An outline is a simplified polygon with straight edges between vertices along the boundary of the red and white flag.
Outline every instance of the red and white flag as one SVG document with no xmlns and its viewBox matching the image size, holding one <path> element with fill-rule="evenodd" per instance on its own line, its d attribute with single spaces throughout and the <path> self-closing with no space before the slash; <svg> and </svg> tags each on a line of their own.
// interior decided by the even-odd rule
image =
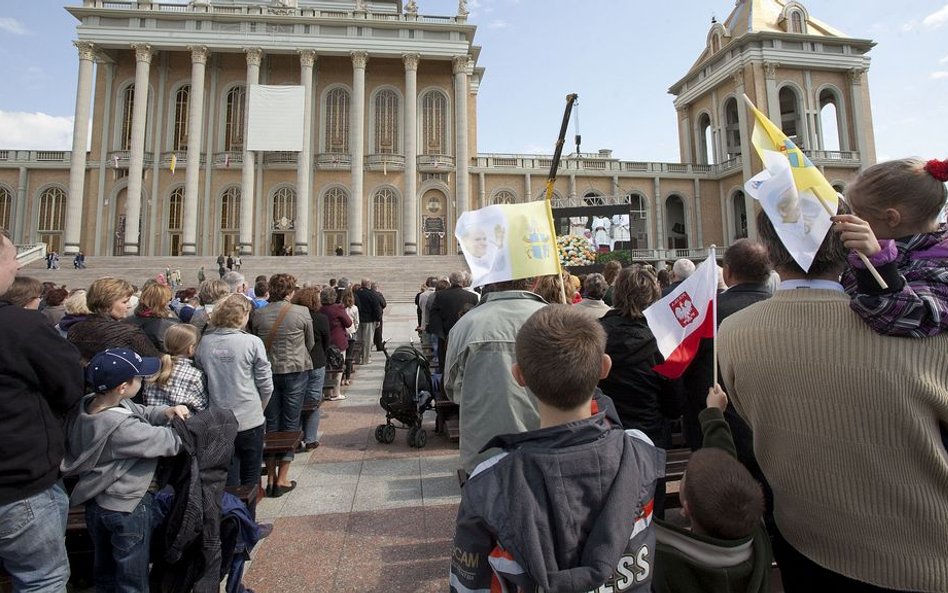
<svg viewBox="0 0 948 593">
<path fill-rule="evenodd" d="M 716 306 L 718 277 L 714 251 L 713 247 L 707 260 L 700 264 L 692 275 L 665 297 L 654 303 L 643 312 L 665 361 L 653 369 L 661 375 L 673 379 L 682 375 L 696 355 L 702 338 L 713 338 L 716 330 Z"/>
</svg>

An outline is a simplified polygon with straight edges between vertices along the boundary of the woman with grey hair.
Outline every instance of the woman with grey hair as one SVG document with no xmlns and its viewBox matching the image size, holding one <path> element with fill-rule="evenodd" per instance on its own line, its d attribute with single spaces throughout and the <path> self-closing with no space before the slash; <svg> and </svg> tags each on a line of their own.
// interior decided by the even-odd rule
<svg viewBox="0 0 948 593">
<path fill-rule="evenodd" d="M 592 273 L 587 275 L 583 283 L 582 290 L 583 299 L 574 305 L 577 310 L 598 319 L 602 318 L 611 308 L 602 300 L 609 286 L 603 275 L 599 273 Z"/>
<path fill-rule="evenodd" d="M 200 286 L 198 292 L 198 296 L 201 306 L 195 310 L 189 321 L 190 324 L 195 326 L 202 334 L 211 329 L 206 327 L 208 325 L 210 316 L 216 303 L 224 299 L 232 293 L 230 286 L 224 280 L 206 280 Z"/>
</svg>

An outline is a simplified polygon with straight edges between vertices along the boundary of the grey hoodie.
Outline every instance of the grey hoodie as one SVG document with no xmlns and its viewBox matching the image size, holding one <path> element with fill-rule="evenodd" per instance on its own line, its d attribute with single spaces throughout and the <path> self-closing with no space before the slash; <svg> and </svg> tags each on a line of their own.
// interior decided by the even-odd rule
<svg viewBox="0 0 948 593">
<path fill-rule="evenodd" d="M 92 415 L 86 411 L 95 394 L 89 394 L 84 397 L 76 414 L 71 417 L 67 426 L 67 451 L 61 467 L 64 475 L 79 475 L 79 481 L 72 493 L 70 505 L 80 505 L 92 499 L 101 507 L 112 511 L 131 512 L 137 506 L 152 482 L 158 458 L 176 455 L 181 447 L 180 437 L 168 426 L 155 426 L 169 423 L 165 413 L 167 406 L 142 406 L 125 399 L 117 406 Z"/>
</svg>

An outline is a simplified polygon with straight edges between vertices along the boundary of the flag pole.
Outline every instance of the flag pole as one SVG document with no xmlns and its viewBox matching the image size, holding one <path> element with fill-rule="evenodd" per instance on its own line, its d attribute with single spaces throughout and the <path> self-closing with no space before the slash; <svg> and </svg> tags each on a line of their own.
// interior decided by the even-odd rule
<svg viewBox="0 0 948 593">
<path fill-rule="evenodd" d="M 889 288 L 887 284 L 867 257 L 861 251 L 855 250 L 857 256 L 881 288 L 885 290 Z M 831 218 L 837 215 L 837 212 L 834 212 L 819 193 L 814 191 L 812 195 L 816 196 L 817 200 Z M 746 94 L 742 95 L 744 102 L 756 112 L 759 112 L 754 104 Z M 825 176 L 817 169 L 817 173 L 825 180 Z"/>
<path fill-rule="evenodd" d="M 711 314 L 713 317 L 713 332 L 712 336 L 713 352 L 713 379 L 712 386 L 718 385 L 718 361 L 717 324 L 717 315 L 718 293 L 716 288 L 713 293 Z M 713 243 L 709 248 L 711 258 L 716 267 L 716 247 Z"/>
</svg>

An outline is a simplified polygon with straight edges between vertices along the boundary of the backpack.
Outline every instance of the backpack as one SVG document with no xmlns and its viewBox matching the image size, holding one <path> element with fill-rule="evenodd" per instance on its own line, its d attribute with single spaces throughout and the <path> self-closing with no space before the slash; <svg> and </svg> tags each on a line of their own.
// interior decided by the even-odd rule
<svg viewBox="0 0 948 593">
<path fill-rule="evenodd" d="M 401 346 L 387 359 L 385 367 L 380 404 L 386 411 L 415 413 L 424 403 L 421 398 L 432 393 L 431 377 L 426 358 L 412 346 Z"/>
</svg>

